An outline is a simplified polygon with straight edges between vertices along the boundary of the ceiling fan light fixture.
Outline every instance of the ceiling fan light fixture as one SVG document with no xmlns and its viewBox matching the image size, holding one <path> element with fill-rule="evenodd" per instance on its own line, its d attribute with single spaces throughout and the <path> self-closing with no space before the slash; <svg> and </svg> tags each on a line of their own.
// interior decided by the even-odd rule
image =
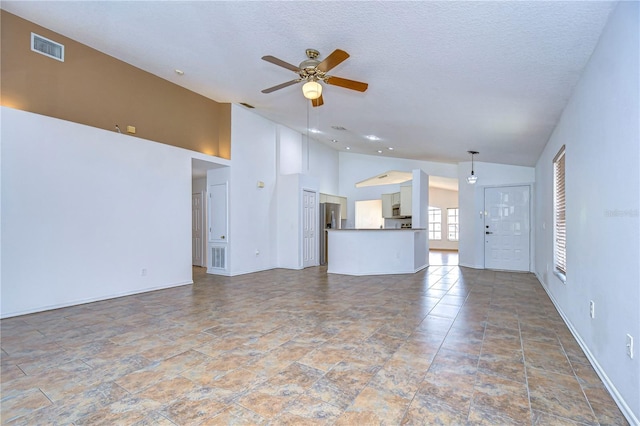
<svg viewBox="0 0 640 426">
<path fill-rule="evenodd" d="M 305 98 L 312 100 L 319 99 L 322 94 L 322 86 L 316 81 L 307 81 L 302 87 L 303 94 Z"/>
<path fill-rule="evenodd" d="M 471 174 L 467 177 L 467 183 L 472 185 L 476 183 L 478 178 L 477 177 L 474 172 L 474 164 L 473 159 L 474 161 L 474 155 L 479 153 L 480 152 L 470 150 L 468 153 L 471 154 L 472 164 L 471 170 Z"/>
</svg>

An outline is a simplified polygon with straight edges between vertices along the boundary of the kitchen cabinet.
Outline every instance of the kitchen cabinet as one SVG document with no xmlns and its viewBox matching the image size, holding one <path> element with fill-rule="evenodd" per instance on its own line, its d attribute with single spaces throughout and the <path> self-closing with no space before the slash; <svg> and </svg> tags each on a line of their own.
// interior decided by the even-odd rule
<svg viewBox="0 0 640 426">
<path fill-rule="evenodd" d="M 400 188 L 400 215 L 405 216 L 412 216 L 412 186 L 404 186 Z"/>
<path fill-rule="evenodd" d="M 339 196 L 327 194 L 320 193 L 319 198 L 319 203 L 333 203 L 341 205 L 341 215 L 342 219 L 347 219 L 347 198 Z"/>
<path fill-rule="evenodd" d="M 382 202 L 382 218 L 392 218 L 400 216 L 412 216 L 412 187 L 409 186 L 402 187 L 400 192 L 385 194 L 381 194 Z M 393 211 L 393 207 L 400 205 L 400 210 L 394 216 Z"/>
<path fill-rule="evenodd" d="M 392 212 L 393 198 L 393 194 L 383 194 L 381 195 L 382 201 L 382 217 L 385 218 L 390 218 L 393 216 Z"/>
<path fill-rule="evenodd" d="M 343 220 L 346 220 L 347 216 L 347 198 L 345 197 L 338 197 L 340 198 L 341 212 L 341 216 Z"/>
</svg>

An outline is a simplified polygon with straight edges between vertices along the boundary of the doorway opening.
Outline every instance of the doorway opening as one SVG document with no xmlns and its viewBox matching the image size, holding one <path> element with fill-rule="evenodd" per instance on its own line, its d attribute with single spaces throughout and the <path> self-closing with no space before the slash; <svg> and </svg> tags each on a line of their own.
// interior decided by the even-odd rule
<svg viewBox="0 0 640 426">
<path fill-rule="evenodd" d="M 429 198 L 428 221 L 429 251 L 429 264 L 435 266 L 457 266 L 459 262 L 458 254 L 459 244 L 459 196 L 457 179 L 434 176 L 429 176 Z"/>
</svg>

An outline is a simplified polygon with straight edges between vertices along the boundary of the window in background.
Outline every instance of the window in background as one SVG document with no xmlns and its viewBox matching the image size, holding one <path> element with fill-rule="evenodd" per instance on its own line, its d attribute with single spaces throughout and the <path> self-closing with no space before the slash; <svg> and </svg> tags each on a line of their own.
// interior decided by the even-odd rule
<svg viewBox="0 0 640 426">
<path fill-rule="evenodd" d="M 429 236 L 429 240 L 441 240 L 441 225 L 442 221 L 441 214 L 441 209 L 439 208 L 429 206 L 428 213 Z"/>
<path fill-rule="evenodd" d="M 447 208 L 447 217 L 448 239 L 450 241 L 458 241 L 459 237 L 459 208 Z"/>
<path fill-rule="evenodd" d="M 384 220 L 382 216 L 382 203 L 381 199 L 376 200 L 371 200 L 355 201 L 355 229 L 381 229 L 384 225 Z"/>
<path fill-rule="evenodd" d="M 565 202 L 565 146 L 563 146 L 553 160 L 554 182 L 553 200 L 554 220 L 554 271 L 564 282 L 566 279 L 566 225 Z"/>
</svg>

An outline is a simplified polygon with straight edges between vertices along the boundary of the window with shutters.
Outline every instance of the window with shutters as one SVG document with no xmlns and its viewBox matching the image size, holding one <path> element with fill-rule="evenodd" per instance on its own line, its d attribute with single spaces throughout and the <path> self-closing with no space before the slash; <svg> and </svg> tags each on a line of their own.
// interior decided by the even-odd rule
<svg viewBox="0 0 640 426">
<path fill-rule="evenodd" d="M 563 146 L 553 160 L 554 184 L 553 197 L 554 231 L 554 271 L 564 282 L 566 279 L 567 266 L 566 263 L 566 214 L 565 209 L 566 203 L 565 180 L 565 146 Z"/>
</svg>

